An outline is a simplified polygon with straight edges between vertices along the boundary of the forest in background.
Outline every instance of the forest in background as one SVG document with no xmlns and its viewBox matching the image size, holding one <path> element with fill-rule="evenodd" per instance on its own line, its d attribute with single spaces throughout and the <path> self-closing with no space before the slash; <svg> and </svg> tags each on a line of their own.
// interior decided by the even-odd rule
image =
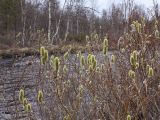
<svg viewBox="0 0 160 120">
<path fill-rule="evenodd" d="M 39 44 L 51 45 L 76 43 L 81 44 L 86 43 L 86 35 L 97 34 L 100 40 L 103 39 L 106 34 L 108 34 L 109 42 L 111 46 L 115 46 L 120 36 L 124 33 L 128 33 L 131 28 L 132 21 L 141 21 L 141 18 L 144 17 L 146 21 L 146 32 L 151 33 L 154 28 L 152 27 L 155 21 L 156 20 L 160 20 L 160 16 L 159 7 L 157 1 L 153 0 L 153 7 L 149 9 L 145 9 L 144 5 L 139 5 L 134 2 L 134 0 L 125 0 L 120 4 L 113 4 L 108 8 L 104 9 L 102 12 L 96 10 L 96 0 L 91 0 L 91 7 L 85 7 L 86 0 L 65 0 L 64 4 L 60 7 L 60 2 L 57 0 L 46 0 L 42 1 L 38 0 L 1 0 L 0 3 L 0 49 L 7 49 L 13 47 L 35 47 Z"/>
</svg>

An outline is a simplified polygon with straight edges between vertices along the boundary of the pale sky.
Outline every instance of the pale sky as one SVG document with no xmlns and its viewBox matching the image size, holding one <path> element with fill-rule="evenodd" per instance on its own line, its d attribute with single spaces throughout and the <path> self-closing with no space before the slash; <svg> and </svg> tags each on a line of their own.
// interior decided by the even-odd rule
<svg viewBox="0 0 160 120">
<path fill-rule="evenodd" d="M 121 3 L 125 0 L 93 0 L 96 1 L 96 11 L 97 9 L 100 13 L 102 10 L 102 9 L 106 9 L 110 7 L 112 3 Z M 142 4 L 147 8 L 151 8 L 153 5 L 153 0 L 134 0 L 136 4 Z M 86 6 L 90 6 L 92 0 L 85 0 L 87 1 Z M 62 4 L 63 4 L 65 0 L 60 0 L 62 6 Z M 160 0 L 156 0 L 158 3 L 160 6 Z"/>
</svg>

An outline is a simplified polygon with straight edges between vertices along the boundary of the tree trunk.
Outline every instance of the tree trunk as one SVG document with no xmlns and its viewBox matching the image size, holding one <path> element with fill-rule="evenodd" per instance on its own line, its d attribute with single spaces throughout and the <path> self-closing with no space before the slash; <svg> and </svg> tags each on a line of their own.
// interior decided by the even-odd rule
<svg viewBox="0 0 160 120">
<path fill-rule="evenodd" d="M 51 0 L 48 1 L 49 6 L 48 10 L 49 14 L 48 18 L 49 16 L 48 23 L 48 41 L 50 44 L 51 40 Z"/>
<path fill-rule="evenodd" d="M 21 0 L 21 10 L 22 14 L 21 18 L 22 26 L 22 45 L 24 48 L 25 42 L 25 31 L 26 23 L 25 10 L 25 0 Z"/>
<path fill-rule="evenodd" d="M 64 42 L 66 42 L 68 36 L 69 30 L 70 18 L 68 18 L 67 22 L 67 26 L 65 34 Z"/>
</svg>

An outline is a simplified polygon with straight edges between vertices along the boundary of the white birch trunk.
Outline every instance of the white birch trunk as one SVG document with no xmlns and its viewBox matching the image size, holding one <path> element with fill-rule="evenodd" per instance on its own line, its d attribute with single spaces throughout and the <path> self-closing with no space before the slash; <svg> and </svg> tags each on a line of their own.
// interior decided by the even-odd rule
<svg viewBox="0 0 160 120">
<path fill-rule="evenodd" d="M 23 48 L 25 44 L 25 30 L 26 22 L 25 11 L 25 7 L 24 9 L 25 5 L 25 0 L 21 0 L 21 10 L 22 14 L 21 18 L 22 24 L 22 44 Z"/>
<path fill-rule="evenodd" d="M 48 41 L 50 44 L 51 40 L 51 0 L 48 0 L 49 8 L 48 9 L 49 15 L 48 18 L 49 16 L 48 23 Z"/>
<path fill-rule="evenodd" d="M 66 42 L 68 35 L 69 31 L 70 19 L 68 17 L 67 24 L 67 29 L 66 29 L 64 41 Z"/>
</svg>

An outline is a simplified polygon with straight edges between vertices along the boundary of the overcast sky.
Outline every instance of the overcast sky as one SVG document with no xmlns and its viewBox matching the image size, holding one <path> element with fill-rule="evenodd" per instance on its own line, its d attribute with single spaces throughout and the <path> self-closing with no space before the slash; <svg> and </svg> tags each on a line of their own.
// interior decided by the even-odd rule
<svg viewBox="0 0 160 120">
<path fill-rule="evenodd" d="M 110 7 L 109 6 L 113 3 L 123 3 L 121 2 L 125 0 L 95 0 L 96 2 L 96 11 L 97 9 L 100 13 L 102 10 L 102 9 L 106 9 Z M 135 3 L 139 4 L 143 4 L 146 8 L 151 8 L 153 5 L 153 0 L 135 0 Z M 86 6 L 89 6 L 90 5 L 92 0 L 85 0 L 87 1 Z M 62 4 L 63 4 L 65 0 L 60 0 L 62 6 Z M 157 0 L 158 4 L 160 4 L 160 0 Z"/>
</svg>

